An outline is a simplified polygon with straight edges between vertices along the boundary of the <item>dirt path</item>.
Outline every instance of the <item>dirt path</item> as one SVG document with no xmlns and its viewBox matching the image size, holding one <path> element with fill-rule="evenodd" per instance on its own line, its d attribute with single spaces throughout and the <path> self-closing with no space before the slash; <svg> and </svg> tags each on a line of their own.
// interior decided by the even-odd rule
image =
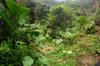
<svg viewBox="0 0 100 66">
<path fill-rule="evenodd" d="M 96 26 L 96 35 L 100 35 L 100 26 Z"/>
</svg>

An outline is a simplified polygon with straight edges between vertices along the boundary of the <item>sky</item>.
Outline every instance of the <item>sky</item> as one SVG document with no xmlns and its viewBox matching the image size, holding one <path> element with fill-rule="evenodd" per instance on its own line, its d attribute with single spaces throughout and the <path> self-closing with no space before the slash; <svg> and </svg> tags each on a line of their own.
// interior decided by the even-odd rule
<svg viewBox="0 0 100 66">
<path fill-rule="evenodd" d="M 61 2 L 66 1 L 68 0 L 53 0 L 56 2 Z M 69 0 L 72 1 L 79 1 L 77 0 Z"/>
<path fill-rule="evenodd" d="M 57 2 L 62 2 L 66 0 L 64 0 L 54 0 Z"/>
</svg>

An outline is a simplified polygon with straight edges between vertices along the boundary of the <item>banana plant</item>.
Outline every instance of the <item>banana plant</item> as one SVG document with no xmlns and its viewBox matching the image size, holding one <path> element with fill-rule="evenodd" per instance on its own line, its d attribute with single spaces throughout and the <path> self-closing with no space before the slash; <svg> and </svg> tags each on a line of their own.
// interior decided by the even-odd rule
<svg viewBox="0 0 100 66">
<path fill-rule="evenodd" d="M 28 9 L 22 5 L 17 4 L 15 1 L 16 0 L 4 0 L 5 2 L 6 3 L 2 5 L 7 5 L 5 6 L 7 7 L 4 6 L 4 8 L 0 8 L 0 19 L 4 20 L 3 21 L 4 26 L 5 25 L 8 30 L 11 36 L 15 31 L 18 27 L 19 27 L 22 20 L 25 22 L 25 21 L 27 17 L 28 11 Z"/>
</svg>

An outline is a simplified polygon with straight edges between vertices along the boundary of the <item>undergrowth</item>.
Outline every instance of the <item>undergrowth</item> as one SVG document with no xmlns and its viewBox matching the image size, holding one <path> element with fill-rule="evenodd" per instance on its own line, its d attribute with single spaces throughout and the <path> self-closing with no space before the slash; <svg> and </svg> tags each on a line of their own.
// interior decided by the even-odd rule
<svg viewBox="0 0 100 66">
<path fill-rule="evenodd" d="M 80 15 L 76 15 L 78 12 L 71 8 L 63 4 L 51 7 L 45 11 L 39 11 L 39 13 L 34 17 L 38 19 L 34 20 L 30 25 L 30 16 L 33 17 L 29 13 L 31 9 L 26 7 L 26 6 L 19 4 L 18 4 L 13 0 L 5 0 L 5 4 L 3 4 L 3 8 L 0 8 L 0 20 L 2 23 L 0 24 L 4 25 L 0 27 L 0 66 L 75 66 L 77 65 L 76 58 L 81 55 L 88 54 L 95 54 L 96 51 L 100 51 L 100 36 L 95 34 L 96 30 L 95 28 L 96 28 L 95 22 L 93 21 L 93 17 Z M 47 14 L 45 15 L 42 14 L 46 12 Z M 44 10 L 43 6 L 41 6 L 41 10 L 43 8 Z M 39 18 L 42 17 L 41 15 L 43 15 L 43 17 L 44 18 Z M 6 29 L 2 30 L 4 26 L 4 28 Z M 33 12 L 35 11 L 33 8 Z M 6 8 L 5 6 L 6 4 Z"/>
</svg>

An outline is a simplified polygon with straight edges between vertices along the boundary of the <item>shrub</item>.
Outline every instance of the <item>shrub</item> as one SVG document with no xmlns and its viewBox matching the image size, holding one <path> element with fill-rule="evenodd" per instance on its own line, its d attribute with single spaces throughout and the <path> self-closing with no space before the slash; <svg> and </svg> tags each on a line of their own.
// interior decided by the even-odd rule
<svg viewBox="0 0 100 66">
<path fill-rule="evenodd" d="M 59 33 L 56 32 L 61 31 L 66 31 L 66 28 L 70 28 L 74 26 L 73 25 L 75 19 L 75 15 L 73 10 L 69 8 L 64 5 L 59 5 L 61 6 L 57 6 L 50 8 L 50 13 L 48 15 L 48 27 L 50 28 L 52 36 L 54 37 L 55 36 L 56 38 L 57 34 L 59 37 Z"/>
</svg>

